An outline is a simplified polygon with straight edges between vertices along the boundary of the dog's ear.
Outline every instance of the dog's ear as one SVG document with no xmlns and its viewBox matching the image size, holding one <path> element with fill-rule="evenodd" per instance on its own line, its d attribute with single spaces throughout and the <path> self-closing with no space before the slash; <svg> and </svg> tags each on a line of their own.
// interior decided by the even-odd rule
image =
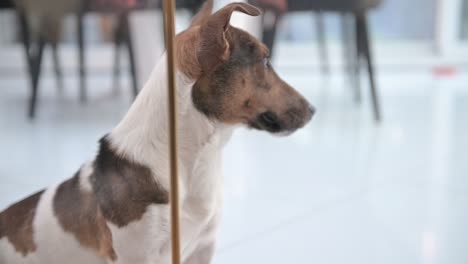
<svg viewBox="0 0 468 264">
<path fill-rule="evenodd" d="M 213 8 L 213 4 L 214 0 L 207 0 L 202 6 L 200 10 L 198 12 L 194 17 L 190 26 L 197 26 L 201 25 L 205 23 L 212 13 Z"/>
<path fill-rule="evenodd" d="M 246 3 L 231 3 L 207 18 L 205 22 L 201 24 L 200 33 L 201 41 L 198 53 L 198 60 L 203 72 L 211 71 L 213 69 L 218 65 L 229 58 L 229 44 L 226 37 L 226 33 L 230 25 L 230 20 L 233 12 L 238 11 L 253 16 L 259 16 L 262 12 L 256 7 Z M 211 0 L 207 1 L 211 3 Z M 195 21 L 198 21 L 197 17 Z"/>
</svg>

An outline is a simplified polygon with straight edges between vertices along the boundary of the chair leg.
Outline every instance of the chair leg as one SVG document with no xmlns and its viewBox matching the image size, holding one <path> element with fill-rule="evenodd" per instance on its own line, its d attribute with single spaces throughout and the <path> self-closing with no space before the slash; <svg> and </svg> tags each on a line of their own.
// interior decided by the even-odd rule
<svg viewBox="0 0 468 264">
<path fill-rule="evenodd" d="M 346 12 L 341 15 L 342 28 L 343 54 L 344 68 L 345 66 L 344 72 L 348 74 L 349 80 L 353 89 L 355 103 L 360 103 L 361 101 L 360 74 L 359 76 L 359 59 L 357 53 L 357 48 L 355 42 L 355 38 L 353 22 L 354 18 L 350 16 Z"/>
<path fill-rule="evenodd" d="M 381 113 L 380 109 L 379 98 L 376 85 L 375 76 L 372 53 L 370 43 L 369 32 L 367 18 L 365 13 L 357 13 L 356 16 L 357 24 L 357 28 L 359 31 L 358 36 L 360 39 L 360 43 L 362 46 L 362 51 L 365 58 L 369 75 L 370 86 L 371 92 L 372 102 L 374 114 L 374 118 L 378 123 L 381 119 Z"/>
<path fill-rule="evenodd" d="M 53 65 L 56 79 L 57 87 L 60 93 L 62 93 L 64 88 L 63 80 L 63 76 L 62 69 L 60 63 L 58 52 L 58 43 L 54 42 L 52 42 L 51 45 L 53 61 Z"/>
<path fill-rule="evenodd" d="M 30 59 L 30 35 L 29 26 L 27 22 L 26 15 L 22 12 L 18 10 L 17 11 L 17 15 L 20 28 L 21 38 L 25 53 L 28 67 L 31 68 Z"/>
<path fill-rule="evenodd" d="M 364 46 L 362 42 L 363 37 L 362 36 L 362 28 L 360 27 L 355 15 L 353 15 L 354 34 L 353 38 L 354 42 L 354 51 L 355 51 L 353 59 L 353 68 L 354 74 L 356 77 L 356 87 L 358 87 L 360 91 L 362 91 L 361 86 L 361 67 L 362 59 L 366 56 L 364 55 L 363 46 Z"/>
<path fill-rule="evenodd" d="M 360 31 L 357 26 L 357 21 L 354 16 L 350 16 L 351 24 L 350 28 L 351 28 L 350 44 L 352 47 L 351 60 L 352 68 L 352 72 L 355 77 L 354 81 L 355 81 L 356 94 L 358 94 L 358 98 L 360 103 L 362 100 L 361 75 L 361 60 L 363 52 L 362 51 L 362 46 L 360 43 Z"/>
<path fill-rule="evenodd" d="M 119 77 L 121 73 L 120 53 L 123 40 L 122 28 L 122 24 L 121 20 L 124 19 L 120 16 L 119 15 L 117 19 L 118 19 L 114 33 L 114 56 L 113 75 L 112 79 L 113 85 L 114 92 L 115 91 L 117 91 L 119 86 Z"/>
<path fill-rule="evenodd" d="M 38 85 L 40 65 L 42 54 L 41 41 L 39 41 L 38 45 L 33 47 L 36 49 L 31 49 L 31 37 L 27 20 L 26 15 L 21 11 L 19 9 L 17 14 L 20 27 L 22 42 L 25 54 L 28 73 L 30 81 L 31 88 L 31 92 L 29 100 L 28 118 L 34 119 L 36 112 L 37 99 L 38 89 Z"/>
<path fill-rule="evenodd" d="M 26 61 L 27 68 L 30 80 L 31 84 L 32 83 L 32 79 L 33 73 L 32 66 L 33 68 L 31 57 L 31 39 L 29 27 L 26 16 L 24 13 L 19 10 L 17 10 L 17 14 L 20 28 L 21 38 L 24 50 Z"/>
<path fill-rule="evenodd" d="M 328 74 L 330 73 L 330 69 L 329 60 L 326 41 L 325 30 L 324 20 L 323 13 L 321 12 L 317 12 L 316 15 L 316 27 L 318 42 L 319 54 L 321 61 L 321 70 L 323 74 Z"/>
<path fill-rule="evenodd" d="M 31 80 L 32 88 L 29 105 L 29 109 L 28 116 L 30 119 L 34 119 L 36 112 L 37 99 L 38 91 L 38 87 L 41 70 L 42 58 L 45 42 L 43 38 L 40 36 L 37 45 L 33 46 L 30 52 L 31 72 Z"/>
<path fill-rule="evenodd" d="M 275 41 L 277 25 L 280 17 L 277 13 L 271 10 L 266 10 L 264 14 L 262 20 L 263 18 L 262 25 L 263 23 L 262 42 L 269 48 L 270 52 L 270 57 L 272 57 L 274 52 Z"/>
<path fill-rule="evenodd" d="M 87 98 L 86 83 L 85 76 L 86 78 L 85 65 L 85 58 L 84 29 L 84 13 L 83 11 L 79 11 L 77 15 L 77 34 L 78 44 L 79 74 L 79 78 L 80 100 L 82 103 L 86 102 Z"/>
<path fill-rule="evenodd" d="M 128 51 L 129 61 L 131 79 L 132 83 L 133 93 L 135 97 L 138 95 L 138 86 L 136 72 L 136 65 L 134 51 L 130 28 L 129 23 L 129 18 L 128 14 L 125 14 L 122 19 L 123 27 L 122 25 L 123 33 L 123 38 L 126 45 Z"/>
</svg>

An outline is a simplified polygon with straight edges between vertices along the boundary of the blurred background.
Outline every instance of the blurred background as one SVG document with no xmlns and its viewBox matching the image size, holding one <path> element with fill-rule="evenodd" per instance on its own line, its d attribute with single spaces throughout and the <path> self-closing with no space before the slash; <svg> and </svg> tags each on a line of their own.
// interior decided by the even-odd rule
<svg viewBox="0 0 468 264">
<path fill-rule="evenodd" d="M 263 18 L 233 17 L 232 23 L 247 30 L 265 42 L 272 49 L 272 61 L 280 75 L 308 98 L 319 109 L 311 124 L 288 138 L 277 138 L 263 133 L 242 129 L 236 132 L 226 148 L 224 157 L 225 197 L 224 216 L 214 263 L 425 263 L 468 264 L 468 44 L 468 0 L 251 0 L 265 11 Z M 96 151 L 97 140 L 115 126 L 125 113 L 163 51 L 161 3 L 156 0 L 0 0 L 0 209 L 36 191 L 71 176 L 84 161 L 91 159 Z M 202 1 L 180 0 L 177 4 L 177 29 L 183 31 Z M 220 0 L 215 2 L 217 9 L 230 1 Z"/>
</svg>

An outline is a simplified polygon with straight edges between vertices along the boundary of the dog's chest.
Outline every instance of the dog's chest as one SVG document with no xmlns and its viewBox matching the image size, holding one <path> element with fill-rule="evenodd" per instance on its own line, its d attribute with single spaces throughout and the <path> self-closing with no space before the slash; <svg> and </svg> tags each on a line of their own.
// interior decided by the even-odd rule
<svg viewBox="0 0 468 264">
<path fill-rule="evenodd" d="M 211 240 L 215 235 L 214 231 L 217 226 L 221 212 L 222 204 L 223 177 L 222 176 L 222 149 L 225 143 L 231 134 L 229 133 L 216 133 L 210 139 L 198 152 L 191 168 L 182 170 L 185 175 L 181 175 L 182 182 L 181 203 L 181 229 L 183 249 L 182 256 L 186 257 L 204 240 Z"/>
<path fill-rule="evenodd" d="M 182 164 L 180 170 L 180 218 L 182 255 L 183 259 L 189 257 L 194 251 L 201 241 L 215 236 L 213 229 L 217 226 L 222 204 L 221 143 L 220 138 L 214 138 L 198 152 L 191 162 L 182 159 Z M 114 239 L 114 246 L 118 255 L 123 259 L 136 260 L 144 260 L 148 257 L 166 260 L 170 255 L 170 222 L 168 205 L 151 205 L 139 221 L 134 222 L 123 228 L 110 225 Z M 147 256 L 145 252 L 152 252 L 153 256 Z M 181 156 L 190 157 L 185 153 L 181 153 Z"/>
<path fill-rule="evenodd" d="M 170 228 L 169 205 L 151 205 L 141 219 L 123 228 L 110 224 L 114 239 L 114 248 L 121 260 L 127 260 L 135 263 L 139 262 L 143 263 L 149 259 L 157 259 L 162 261 L 159 263 L 169 263 L 170 251 Z M 181 243 L 182 253 L 182 258 L 186 260 L 195 250 L 200 242 L 210 237 L 214 237 L 215 233 L 210 231 L 217 225 L 221 207 L 221 191 L 218 187 L 212 188 L 210 193 L 200 193 L 196 191 L 201 189 L 185 189 L 185 194 L 181 203 L 180 210 Z M 213 170 L 208 173 L 214 173 Z"/>
</svg>

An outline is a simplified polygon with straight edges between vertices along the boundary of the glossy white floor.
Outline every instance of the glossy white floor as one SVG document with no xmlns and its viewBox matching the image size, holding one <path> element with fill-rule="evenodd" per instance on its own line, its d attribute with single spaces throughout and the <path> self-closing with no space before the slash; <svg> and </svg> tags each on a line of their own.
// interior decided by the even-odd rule
<svg viewBox="0 0 468 264">
<path fill-rule="evenodd" d="M 379 126 L 372 121 L 367 100 L 360 106 L 353 103 L 350 91 L 341 78 L 319 78 L 305 70 L 282 69 L 283 76 L 308 97 L 318 108 L 317 116 L 309 126 L 288 138 L 276 138 L 263 133 L 241 130 L 234 135 L 225 152 L 225 212 L 215 264 L 252 263 L 351 263 L 408 264 L 425 263 L 468 264 L 468 92 L 466 71 L 447 79 L 436 79 L 427 71 L 381 71 L 379 82 L 381 88 L 384 120 Z M 25 118 L 27 83 L 18 72 L 10 76 L 3 74 L 0 79 L 0 208 L 54 182 L 70 176 L 82 162 L 93 156 L 98 138 L 111 129 L 127 109 L 129 102 L 126 89 L 119 95 L 113 95 L 108 75 L 93 75 L 89 82 L 91 93 L 88 105 L 81 105 L 77 102 L 75 76 L 66 79 L 66 89 L 60 97 L 50 76 L 45 78 L 41 85 L 41 98 L 37 120 L 29 123 Z"/>
</svg>

